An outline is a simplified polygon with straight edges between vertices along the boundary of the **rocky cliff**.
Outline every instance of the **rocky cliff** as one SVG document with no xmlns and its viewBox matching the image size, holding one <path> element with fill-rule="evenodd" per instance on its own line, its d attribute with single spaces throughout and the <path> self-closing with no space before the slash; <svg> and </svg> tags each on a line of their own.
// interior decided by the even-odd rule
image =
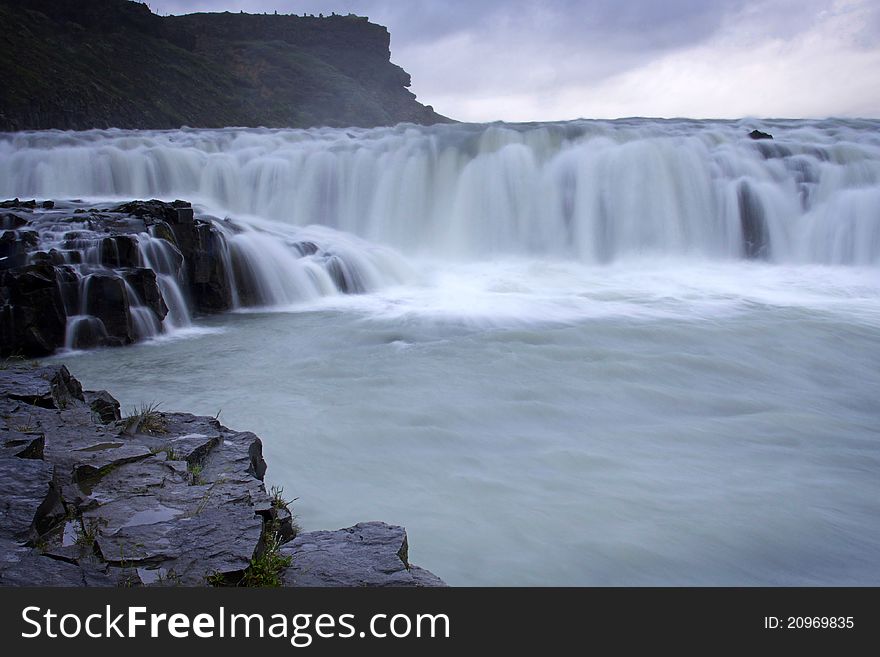
<svg viewBox="0 0 880 657">
<path fill-rule="evenodd" d="M 390 36 L 387 29 L 356 16 L 305 17 L 284 15 L 210 14 L 164 17 L 152 14 L 145 4 L 123 0 L 0 0 L 0 23 L 3 27 L 0 55 L 0 130 L 120 128 L 149 129 L 238 126 L 292 127 L 392 125 L 400 122 L 433 123 L 448 120 L 417 101 L 409 89 L 410 75 L 390 62 Z"/>
<path fill-rule="evenodd" d="M 266 490 L 263 480 L 266 468 L 260 439 L 252 433 L 229 430 L 213 418 L 162 412 L 148 406 L 122 418 L 118 402 L 107 391 L 87 392 L 66 368 L 3 364 L 0 375 L 0 586 L 426 586 L 443 586 L 441 579 L 409 563 L 407 537 L 403 528 L 372 521 L 337 531 L 300 533 L 281 490 Z"/>
</svg>

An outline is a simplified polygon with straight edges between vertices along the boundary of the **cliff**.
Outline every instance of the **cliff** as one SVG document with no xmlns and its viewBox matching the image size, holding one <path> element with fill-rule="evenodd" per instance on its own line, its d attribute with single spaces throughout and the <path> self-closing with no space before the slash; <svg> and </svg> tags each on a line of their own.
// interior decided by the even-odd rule
<svg viewBox="0 0 880 657">
<path fill-rule="evenodd" d="M 408 89 L 410 76 L 390 61 L 390 36 L 387 29 L 358 16 L 301 17 L 284 15 L 206 14 L 162 17 L 152 14 L 146 5 L 126 0 L 0 0 L 0 23 L 4 26 L 0 49 L 0 130 L 117 128 L 150 129 L 239 126 L 255 127 L 374 126 L 409 122 L 427 124 L 449 120 L 419 103 Z"/>
<path fill-rule="evenodd" d="M 444 586 L 442 580 L 410 563 L 405 529 L 375 521 L 340 530 L 300 533 L 280 489 L 266 489 L 263 480 L 267 468 L 260 439 L 252 433 L 229 430 L 213 418 L 162 412 L 147 406 L 122 418 L 118 402 L 107 391 L 86 392 L 66 368 L 1 363 L 0 374 L 0 586 Z"/>
</svg>

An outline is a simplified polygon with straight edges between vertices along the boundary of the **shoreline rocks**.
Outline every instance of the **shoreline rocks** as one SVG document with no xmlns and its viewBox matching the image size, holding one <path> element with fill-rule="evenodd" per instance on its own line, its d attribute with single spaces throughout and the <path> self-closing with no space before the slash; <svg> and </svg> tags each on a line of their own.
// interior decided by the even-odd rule
<svg viewBox="0 0 880 657">
<path fill-rule="evenodd" d="M 0 371 L 0 586 L 90 586 L 247 585 L 324 586 L 443 586 L 442 580 L 408 562 L 406 530 L 381 523 L 364 523 L 339 531 L 300 533 L 279 491 L 267 491 L 263 480 L 267 466 L 263 458 L 261 439 L 252 433 L 230 430 L 213 418 L 159 411 L 149 406 L 126 418 L 120 418 L 118 402 L 106 391 L 86 392 L 65 367 L 34 367 L 18 365 Z M 265 563 L 275 564 L 272 582 L 253 579 Z"/>
</svg>

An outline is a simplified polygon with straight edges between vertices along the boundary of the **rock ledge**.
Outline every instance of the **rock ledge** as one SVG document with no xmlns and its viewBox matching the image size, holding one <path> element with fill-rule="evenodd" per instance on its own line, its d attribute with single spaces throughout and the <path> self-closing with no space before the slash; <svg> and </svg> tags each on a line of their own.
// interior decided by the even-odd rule
<svg viewBox="0 0 880 657">
<path fill-rule="evenodd" d="M 319 531 L 300 534 L 281 495 L 267 493 L 263 480 L 266 469 L 260 438 L 252 433 L 232 431 L 213 418 L 145 409 L 133 417 L 121 418 L 117 401 L 106 391 L 87 392 L 65 367 L 35 367 L 6 364 L 0 375 L 0 586 L 94 586 L 243 585 L 254 580 L 249 576 L 251 565 L 273 551 L 282 557 L 278 581 L 286 586 L 443 586 L 441 579 L 409 563 L 405 529 L 373 521 L 333 532 Z"/>
</svg>

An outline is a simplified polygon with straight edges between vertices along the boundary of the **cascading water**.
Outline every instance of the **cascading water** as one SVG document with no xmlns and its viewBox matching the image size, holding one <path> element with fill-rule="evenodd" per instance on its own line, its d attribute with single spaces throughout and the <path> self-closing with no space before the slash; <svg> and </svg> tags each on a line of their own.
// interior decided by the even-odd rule
<svg viewBox="0 0 880 657">
<path fill-rule="evenodd" d="M 186 198 L 202 204 L 210 211 L 240 217 L 252 216 L 297 226 L 320 224 L 413 254 L 473 261 L 492 255 L 546 255 L 595 264 L 638 255 L 761 258 L 780 263 L 876 264 L 880 258 L 880 228 L 875 209 L 880 201 L 880 141 L 877 121 L 764 121 L 777 139 L 757 142 L 747 138 L 748 123 L 628 120 L 615 122 L 583 121 L 560 124 L 410 127 L 369 130 L 188 130 L 161 132 L 22 133 L 0 137 L 0 194 L 48 197 Z M 290 300 L 292 290 L 257 273 L 266 301 Z"/>
<path fill-rule="evenodd" d="M 86 209 L 117 199 L 186 199 L 196 204 L 191 233 L 220 272 L 210 283 L 229 291 L 218 308 L 285 310 L 195 319 L 198 296 L 189 293 L 212 273 L 203 261 L 181 272 L 178 253 L 158 228 L 137 236 L 137 262 L 154 270 L 168 311 L 161 330 L 199 323 L 206 332 L 125 350 L 93 350 L 75 363 L 75 373 L 88 387 L 111 389 L 126 407 L 159 397 L 178 409 L 213 415 L 222 406 L 224 425 L 258 431 L 271 467 L 266 480 L 299 497 L 295 509 L 306 528 L 343 527 L 371 517 L 407 526 L 418 561 L 453 584 L 622 585 L 863 585 L 880 583 L 880 407 L 880 121 L 667 121 L 634 119 L 553 124 L 406 126 L 384 129 L 107 131 L 0 134 L 0 196 L 82 200 Z M 134 260 L 125 243 L 98 246 L 67 224 L 54 239 L 79 277 L 61 282 L 73 335 L 120 331 L 93 321 L 99 300 L 120 290 L 100 263 Z M 775 136 L 755 142 L 746 135 L 756 126 Z"/>
</svg>

